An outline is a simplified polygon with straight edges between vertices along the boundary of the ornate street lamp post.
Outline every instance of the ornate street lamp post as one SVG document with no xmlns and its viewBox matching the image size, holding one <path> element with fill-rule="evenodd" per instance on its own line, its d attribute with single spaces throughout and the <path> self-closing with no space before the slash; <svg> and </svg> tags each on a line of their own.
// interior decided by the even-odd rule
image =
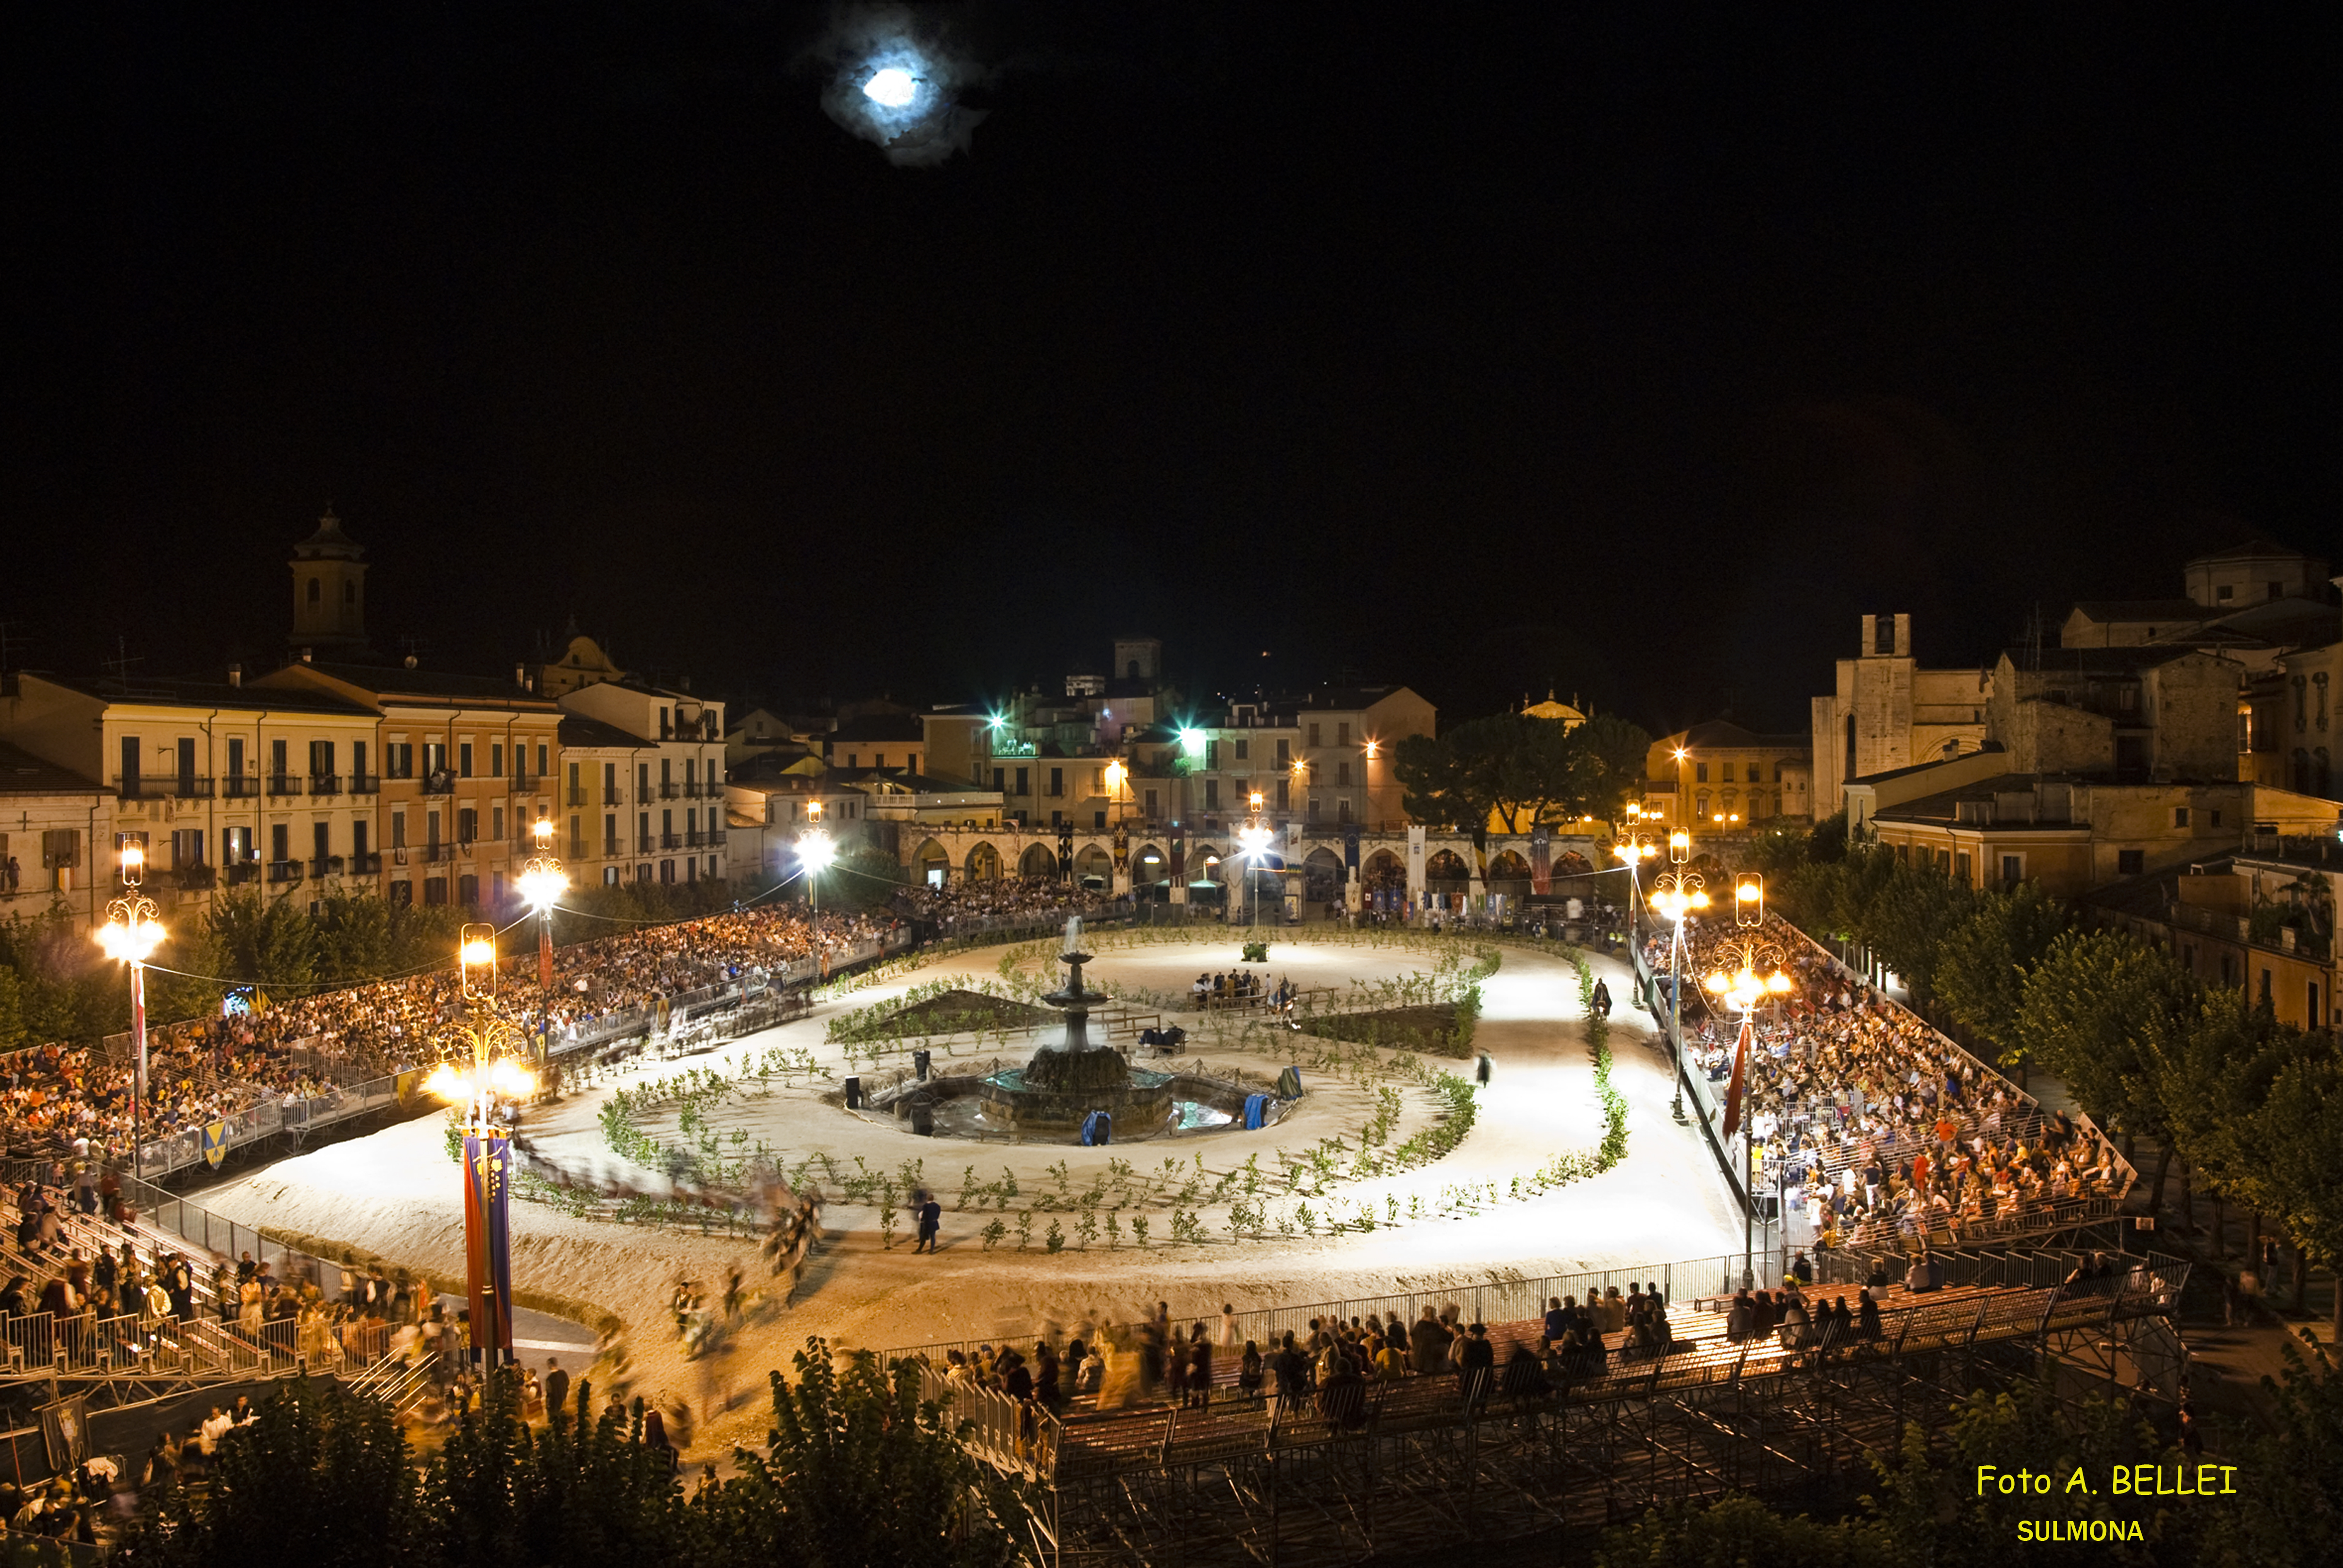
<svg viewBox="0 0 2343 1568">
<path fill-rule="evenodd" d="M 1730 971 L 1721 969 L 1710 974 L 1704 984 L 1711 995 L 1733 1008 L 1740 1016 L 1734 1066 L 1722 1131 L 1726 1140 L 1742 1130 L 1745 1153 L 1745 1289 L 1754 1287 L 1755 1139 L 1740 1123 L 1749 1057 L 1754 1041 L 1754 1017 L 1760 1005 L 1788 993 L 1793 984 L 1782 969 L 1783 956 L 1778 947 L 1763 938 L 1764 898 L 1762 876 L 1746 872 L 1736 881 L 1735 903 L 1736 935 L 1726 946 L 1738 961 Z"/>
<path fill-rule="evenodd" d="M 553 853 L 553 822 L 540 816 L 532 829 L 533 852 L 516 880 L 517 889 L 538 916 L 538 977 L 540 988 L 549 995 L 553 985 L 552 916 L 558 899 L 569 884 L 561 860 Z"/>
<path fill-rule="evenodd" d="M 1670 1044 L 1674 1074 L 1674 1093 L 1671 1113 L 1681 1125 L 1687 1121 L 1683 1106 L 1682 1088 L 1684 1073 L 1681 1054 L 1681 990 L 1684 970 L 1684 923 L 1688 913 L 1706 908 L 1709 901 L 1701 874 L 1687 869 L 1691 853 L 1690 834 L 1678 830 L 1669 835 L 1668 850 L 1672 869 L 1658 875 L 1648 901 L 1654 910 L 1670 920 L 1673 927 L 1670 977 Z"/>
<path fill-rule="evenodd" d="M 167 934 L 159 922 L 159 907 L 142 891 L 145 845 L 136 839 L 125 840 L 119 854 L 123 894 L 109 904 L 107 923 L 93 936 L 108 956 L 128 966 L 135 1056 L 133 1106 L 133 1149 L 134 1176 L 143 1176 L 143 1115 L 147 1095 L 147 1056 L 144 979 L 145 962 Z"/>
<path fill-rule="evenodd" d="M 466 1245 L 471 1358 L 488 1366 L 511 1364 L 513 1359 L 509 1214 L 511 1171 L 511 1107 L 533 1091 L 537 1081 L 528 1063 L 529 1048 L 525 1030 L 498 1010 L 494 926 L 469 923 L 461 930 L 458 956 L 464 1017 L 445 1026 L 437 1040 L 441 1058 L 424 1088 L 459 1108 L 462 1115 Z"/>
</svg>

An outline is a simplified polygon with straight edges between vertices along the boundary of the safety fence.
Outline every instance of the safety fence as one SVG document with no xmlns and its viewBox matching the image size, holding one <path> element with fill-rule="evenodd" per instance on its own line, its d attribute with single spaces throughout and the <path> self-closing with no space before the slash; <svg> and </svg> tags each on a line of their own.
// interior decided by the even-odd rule
<svg viewBox="0 0 2343 1568">
<path fill-rule="evenodd" d="M 1287 1329 L 1302 1333 L 1312 1319 L 1348 1322 L 1372 1314 L 1413 1322 L 1428 1308 L 1436 1312 L 1453 1306 L 1458 1322 L 1504 1322 L 1543 1317 L 1548 1301 L 1570 1295 L 1584 1302 L 1614 1288 L 1656 1285 L 1664 1301 L 1729 1291 L 1739 1272 L 1740 1256 L 1732 1255 L 1413 1292 L 1342 1299 L 1239 1312 L 1227 1337 L 1239 1346 L 1250 1340 L 1267 1351 Z M 914 1358 L 940 1363 L 952 1350 L 966 1354 L 1002 1342 L 997 1334 L 989 1339 L 945 1341 L 883 1352 L 882 1360 Z M 1216 1314 L 1206 1326 L 1215 1332 L 1223 1319 Z"/>
</svg>

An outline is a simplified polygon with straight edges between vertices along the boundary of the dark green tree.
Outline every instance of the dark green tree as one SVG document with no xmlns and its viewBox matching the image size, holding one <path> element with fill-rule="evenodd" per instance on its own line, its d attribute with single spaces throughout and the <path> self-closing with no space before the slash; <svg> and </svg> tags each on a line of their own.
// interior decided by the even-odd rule
<svg viewBox="0 0 2343 1568">
<path fill-rule="evenodd" d="M 213 1458 L 205 1496 L 176 1489 L 166 1493 L 153 1514 L 132 1532 L 112 1561 L 129 1568 L 426 1568 L 437 1561 L 437 1529 L 423 1505 L 420 1478 L 393 1415 L 381 1402 L 349 1395 L 333 1384 L 295 1379 L 260 1403 L 256 1422 L 229 1434 Z"/>
<path fill-rule="evenodd" d="M 312 984 L 319 978 L 317 930 L 306 908 L 287 898 L 270 898 L 256 888 L 229 889 L 216 894 L 207 916 L 211 943 L 221 977 L 262 987 L 300 988 Z"/>
<path fill-rule="evenodd" d="M 723 1554 L 708 1559 L 729 1568 L 852 1568 L 881 1563 L 910 1568 L 992 1568 L 1011 1562 L 1026 1538 L 1024 1505 L 1017 1490 L 972 1461 L 935 1408 L 919 1400 L 916 1374 L 907 1362 L 884 1370 L 870 1352 L 858 1352 L 840 1368 L 821 1341 L 793 1356 L 796 1382 L 771 1374 L 775 1422 L 765 1454 L 738 1451 L 738 1478 L 696 1494 L 692 1505 L 702 1541 Z"/>
<path fill-rule="evenodd" d="M 2015 1066 L 2024 1058 L 2017 1026 L 2025 977 L 2039 962 L 2066 925 L 2064 910 L 2030 880 L 2007 893 L 1990 891 L 1979 895 L 1973 911 L 1944 936 L 1934 970 L 1934 992 L 1958 1024 L 1992 1046 L 2001 1065 Z"/>
</svg>

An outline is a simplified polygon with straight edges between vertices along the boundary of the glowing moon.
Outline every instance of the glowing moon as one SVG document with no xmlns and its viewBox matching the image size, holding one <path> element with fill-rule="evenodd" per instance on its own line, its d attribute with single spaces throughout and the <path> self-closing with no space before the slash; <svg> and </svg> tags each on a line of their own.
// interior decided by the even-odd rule
<svg viewBox="0 0 2343 1568">
<path fill-rule="evenodd" d="M 874 73 L 863 85 L 862 93 L 883 108 L 899 109 L 909 106 L 918 95 L 918 82 L 911 73 L 900 66 L 888 66 Z"/>
</svg>

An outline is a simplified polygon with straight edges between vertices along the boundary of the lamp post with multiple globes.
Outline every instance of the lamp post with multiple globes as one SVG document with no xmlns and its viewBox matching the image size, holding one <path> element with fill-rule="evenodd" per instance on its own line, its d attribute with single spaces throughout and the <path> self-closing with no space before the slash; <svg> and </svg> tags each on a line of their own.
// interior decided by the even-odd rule
<svg viewBox="0 0 2343 1568">
<path fill-rule="evenodd" d="M 133 1105 L 133 1175 L 143 1176 L 143 1116 L 147 1096 L 147 1060 L 144 976 L 146 961 L 167 934 L 159 921 L 159 909 L 142 889 L 146 846 L 139 839 L 125 840 L 120 851 L 122 895 L 109 903 L 107 921 L 93 936 L 108 956 L 128 966 L 135 1056 Z"/>
<path fill-rule="evenodd" d="M 799 837 L 796 847 L 800 868 L 808 880 L 812 911 L 817 920 L 819 916 L 819 875 L 835 860 L 837 851 L 835 843 L 826 832 L 816 826 Z"/>
<path fill-rule="evenodd" d="M 538 818 L 532 830 L 533 852 L 516 879 L 516 888 L 538 916 L 538 975 L 540 987 L 549 995 L 553 981 L 551 930 L 556 901 L 569 884 L 561 861 L 553 854 L 553 823 L 548 818 Z"/>
<path fill-rule="evenodd" d="M 1683 1069 L 1681 1058 L 1681 990 L 1684 962 L 1684 922 L 1689 913 L 1708 906 L 1703 876 L 1687 869 L 1691 855 L 1690 834 L 1679 829 L 1669 836 L 1668 848 L 1671 869 L 1655 876 L 1654 889 L 1647 900 L 1653 909 L 1672 923 L 1670 984 L 1671 1014 L 1669 1036 L 1675 1079 L 1672 1114 L 1679 1123 L 1686 1122 L 1682 1096 Z"/>
<path fill-rule="evenodd" d="M 496 930 L 489 924 L 466 924 L 459 934 L 458 964 L 464 1015 L 444 1026 L 437 1039 L 440 1059 L 423 1087 L 459 1110 L 462 1134 L 467 1267 L 471 1360 L 490 1367 L 513 1362 L 509 1211 L 512 1107 L 536 1089 L 526 1031 L 499 1011 L 496 990 Z"/>
<path fill-rule="evenodd" d="M 1262 859 L 1267 853 L 1273 836 L 1272 830 L 1260 820 L 1263 803 L 1263 793 L 1254 789 L 1249 796 L 1251 819 L 1247 826 L 1238 830 L 1236 837 L 1242 849 L 1250 897 L 1249 927 L 1258 927 L 1258 874 Z"/>
<path fill-rule="evenodd" d="M 1731 970 L 1718 969 L 1705 977 L 1704 990 L 1740 1014 L 1735 1050 L 1735 1091 L 1741 1090 L 1755 1041 L 1754 1017 L 1759 1006 L 1789 993 L 1793 983 L 1784 970 L 1781 949 L 1763 937 L 1764 895 L 1762 876 L 1745 872 L 1736 881 L 1735 895 L 1735 936 L 1726 945 L 1736 962 Z M 1754 1287 L 1754 1245 L 1755 1140 L 1747 1117 L 1742 1115 L 1739 1127 L 1745 1150 L 1745 1289 Z M 1736 1114 L 1741 1109 L 1737 1100 L 1731 1108 Z"/>
</svg>

